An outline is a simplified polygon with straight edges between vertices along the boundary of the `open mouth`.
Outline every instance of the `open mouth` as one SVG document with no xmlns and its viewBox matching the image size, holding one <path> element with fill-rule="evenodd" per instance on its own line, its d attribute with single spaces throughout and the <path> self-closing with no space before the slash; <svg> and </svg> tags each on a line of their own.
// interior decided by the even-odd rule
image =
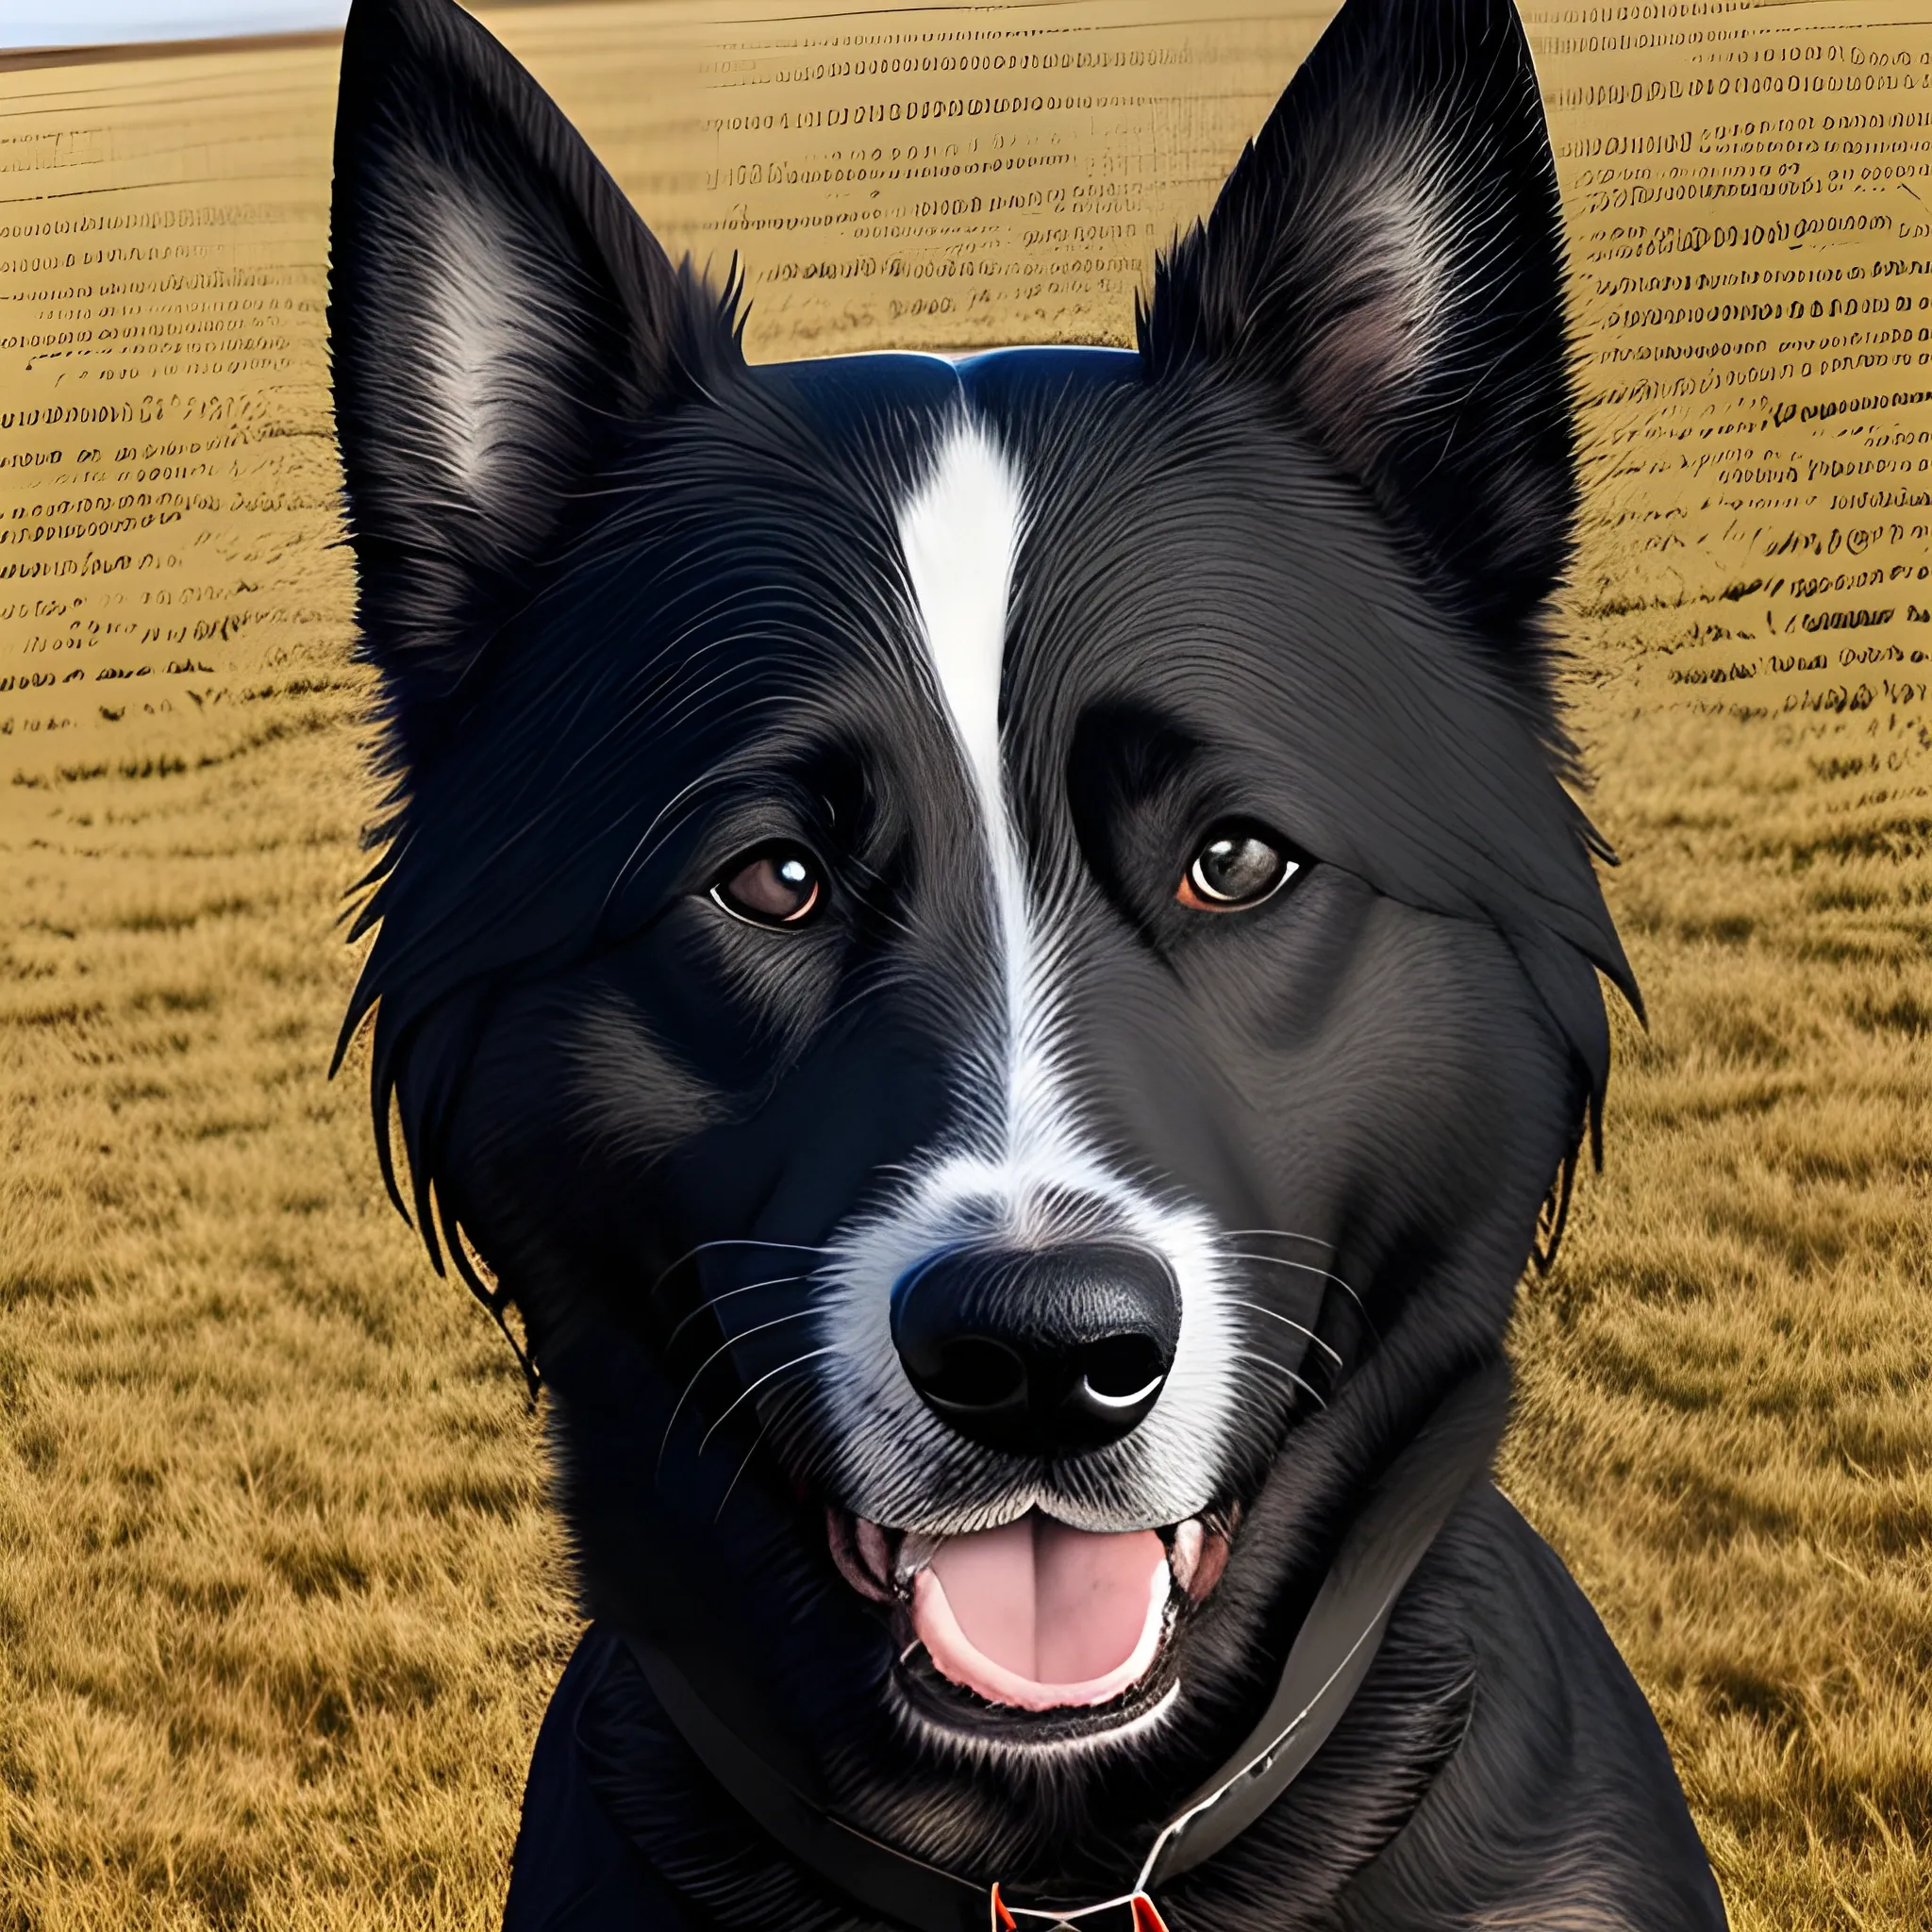
<svg viewBox="0 0 1932 1932">
<path fill-rule="evenodd" d="M 1037 1511 L 994 1529 L 946 1537 L 891 1531 L 835 1508 L 827 1511 L 830 1550 L 842 1575 L 860 1594 L 896 1607 L 908 1653 L 921 1647 L 940 1678 L 991 1706 L 1029 1712 L 1089 1710 L 1127 1697 L 1154 1673 L 1187 1608 L 1207 1597 L 1220 1579 L 1227 1555 L 1227 1527 L 1194 1517 L 1164 1530 L 1097 1533 L 1079 1530 Z"/>
</svg>

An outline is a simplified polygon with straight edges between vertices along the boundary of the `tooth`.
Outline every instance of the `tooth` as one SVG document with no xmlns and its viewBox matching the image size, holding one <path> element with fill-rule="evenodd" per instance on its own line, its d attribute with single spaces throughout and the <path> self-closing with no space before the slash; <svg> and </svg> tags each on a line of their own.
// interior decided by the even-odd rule
<svg viewBox="0 0 1932 1932">
<path fill-rule="evenodd" d="M 1204 1540 L 1204 1530 L 1199 1519 L 1189 1519 L 1175 1527 L 1169 1561 L 1174 1583 L 1182 1591 L 1187 1591 L 1200 1559 Z"/>
<path fill-rule="evenodd" d="M 1225 1535 L 1218 1533 L 1204 1540 L 1200 1560 L 1197 1564 L 1188 1592 L 1197 1602 L 1205 1600 L 1216 1587 L 1225 1568 L 1230 1546 Z"/>
<path fill-rule="evenodd" d="M 918 1532 L 907 1532 L 901 1538 L 896 1565 L 893 1572 L 896 1580 L 903 1585 L 920 1571 L 926 1567 L 943 1541 L 944 1537 Z"/>
</svg>

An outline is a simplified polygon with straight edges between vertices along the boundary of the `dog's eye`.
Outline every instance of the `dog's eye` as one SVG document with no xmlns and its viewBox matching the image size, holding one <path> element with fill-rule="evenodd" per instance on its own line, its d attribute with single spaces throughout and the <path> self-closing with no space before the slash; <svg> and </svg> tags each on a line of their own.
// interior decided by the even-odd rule
<svg viewBox="0 0 1932 1932">
<path fill-rule="evenodd" d="M 1306 861 L 1257 832 L 1241 826 L 1216 829 L 1196 854 L 1174 894 L 1179 903 L 1191 909 L 1220 912 L 1251 908 L 1268 899 L 1303 871 Z"/>
<path fill-rule="evenodd" d="M 820 904 L 824 892 L 818 864 L 807 853 L 795 846 L 775 844 L 734 860 L 710 890 L 710 896 L 724 910 L 748 923 L 770 927 L 794 926 L 803 924 Z"/>
</svg>

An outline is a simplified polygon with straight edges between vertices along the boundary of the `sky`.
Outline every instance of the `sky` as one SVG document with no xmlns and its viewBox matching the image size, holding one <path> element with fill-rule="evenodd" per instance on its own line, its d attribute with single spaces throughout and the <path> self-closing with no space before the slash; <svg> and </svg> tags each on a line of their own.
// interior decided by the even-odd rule
<svg viewBox="0 0 1932 1932">
<path fill-rule="evenodd" d="M 0 50 L 142 40 L 171 40 L 341 26 L 349 0 L 0 0 Z"/>
</svg>

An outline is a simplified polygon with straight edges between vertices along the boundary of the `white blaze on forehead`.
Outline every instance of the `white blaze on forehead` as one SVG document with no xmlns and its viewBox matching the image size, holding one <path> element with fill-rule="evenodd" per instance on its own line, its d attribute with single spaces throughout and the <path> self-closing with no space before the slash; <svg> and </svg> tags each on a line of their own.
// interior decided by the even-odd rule
<svg viewBox="0 0 1932 1932">
<path fill-rule="evenodd" d="M 1024 512 L 1018 475 L 987 430 L 963 412 L 951 423 L 927 479 L 900 512 L 899 535 L 918 619 L 946 708 L 967 760 L 991 834 L 999 834 L 1004 814 L 999 730 L 999 700 L 1011 582 Z"/>
<path fill-rule="evenodd" d="M 1000 732 L 1000 694 L 1012 583 L 1026 515 L 1022 478 L 988 427 L 962 409 L 945 427 L 927 477 L 900 512 L 899 532 L 915 613 L 941 699 L 974 790 L 987 848 L 1002 1001 L 1001 1037 L 990 1042 L 978 1067 L 995 1094 L 974 1093 L 976 1103 L 992 1097 L 1001 1151 L 1009 1159 L 1054 1138 L 1065 1124 L 1065 1095 L 1053 1062 L 1055 1003 L 1044 951 L 1036 936 L 1026 863 L 1007 803 Z"/>
<path fill-rule="evenodd" d="M 871 1520 L 953 1533 L 1012 1521 L 1036 1503 L 1057 1521 L 1097 1531 L 1182 1521 L 1211 1502 L 1236 1394 L 1228 1368 L 1234 1335 L 1213 1227 L 1200 1209 L 1150 1198 L 1091 1145 L 1074 1092 L 1061 982 L 1072 961 L 1061 908 L 1035 903 L 1032 874 L 1007 800 L 999 710 L 1010 601 L 1027 516 L 1023 475 L 991 430 L 962 407 L 941 429 L 927 470 L 896 519 L 911 617 L 977 807 L 993 931 L 997 997 L 982 1035 L 965 1046 L 957 1071 L 965 1132 L 907 1171 L 894 1198 L 843 1230 L 825 1267 L 824 1332 L 842 1465 L 839 1479 L 847 1505 Z M 1177 1351 L 1157 1407 L 1138 1430 L 1084 1469 L 1029 1488 L 933 1418 L 907 1380 L 890 1334 L 892 1286 L 941 1249 L 989 1237 L 1031 1245 L 1102 1237 L 1133 1242 L 1164 1258 L 1182 1292 Z"/>
</svg>

